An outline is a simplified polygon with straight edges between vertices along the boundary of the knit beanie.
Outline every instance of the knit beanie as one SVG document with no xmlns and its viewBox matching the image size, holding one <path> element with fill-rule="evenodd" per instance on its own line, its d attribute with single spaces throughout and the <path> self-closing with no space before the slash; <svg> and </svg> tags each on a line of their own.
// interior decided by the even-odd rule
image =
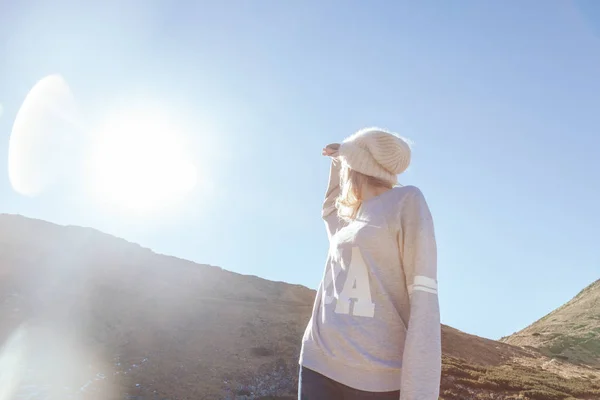
<svg viewBox="0 0 600 400">
<path fill-rule="evenodd" d="M 344 140 L 339 149 L 339 158 L 351 169 L 366 175 L 381 179 L 393 185 L 398 184 L 397 175 L 402 173 L 408 168 L 411 158 L 411 150 L 409 144 L 403 139 L 397 135 L 388 131 L 378 128 L 364 128 Z"/>
</svg>

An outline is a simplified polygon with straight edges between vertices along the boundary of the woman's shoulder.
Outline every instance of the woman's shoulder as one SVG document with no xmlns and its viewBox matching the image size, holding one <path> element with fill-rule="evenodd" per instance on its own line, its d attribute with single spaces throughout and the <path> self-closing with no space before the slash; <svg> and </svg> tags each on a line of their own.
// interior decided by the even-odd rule
<svg viewBox="0 0 600 400">
<path fill-rule="evenodd" d="M 423 193 L 419 187 L 411 185 L 402 186 L 398 185 L 391 189 L 394 199 L 399 202 L 408 198 L 422 198 L 424 197 Z"/>
<path fill-rule="evenodd" d="M 387 205 L 389 216 L 392 220 L 397 220 L 401 219 L 403 215 L 407 213 L 418 212 L 423 209 L 428 207 L 425 197 L 422 191 L 419 187 L 411 185 L 405 186 L 397 186 L 390 190 L 392 191 L 390 198 L 391 201 Z"/>
</svg>

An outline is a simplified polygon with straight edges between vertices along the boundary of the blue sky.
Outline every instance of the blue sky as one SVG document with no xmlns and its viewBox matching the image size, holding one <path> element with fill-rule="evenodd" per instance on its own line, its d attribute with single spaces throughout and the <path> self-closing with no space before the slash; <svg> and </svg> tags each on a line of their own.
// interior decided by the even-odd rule
<svg viewBox="0 0 600 400">
<path fill-rule="evenodd" d="M 519 330 L 571 298 L 600 275 L 599 227 L 600 167 L 600 7 L 592 1 L 412 1 L 258 1 L 128 2 L 126 7 L 114 1 L 93 5 L 33 2 L 0 4 L 0 38 L 7 39 L 0 49 L 0 157 L 6 161 L 12 122 L 25 96 L 34 83 L 48 74 L 60 73 L 69 84 L 78 105 L 91 125 L 100 121 L 113 103 L 157 101 L 186 121 L 188 148 L 206 185 L 193 192 L 171 213 L 148 218 L 113 212 L 87 199 L 70 179 L 34 199 L 21 196 L 12 191 L 4 161 L 0 166 L 0 212 L 17 213 L 58 223 L 91 226 L 162 252 L 246 274 L 317 287 L 327 251 L 326 235 L 319 215 L 329 163 L 319 155 L 321 148 L 365 126 L 378 125 L 394 130 L 414 141 L 413 165 L 400 181 L 421 187 L 434 214 L 438 239 L 440 294 L 443 322 L 470 333 L 495 339 Z M 56 154 L 74 157 L 66 147 L 55 147 Z"/>
</svg>

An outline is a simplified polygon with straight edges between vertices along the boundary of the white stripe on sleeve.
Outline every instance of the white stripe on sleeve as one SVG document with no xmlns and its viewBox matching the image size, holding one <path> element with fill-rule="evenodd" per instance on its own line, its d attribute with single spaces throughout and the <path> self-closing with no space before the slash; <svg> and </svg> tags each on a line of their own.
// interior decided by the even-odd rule
<svg viewBox="0 0 600 400">
<path fill-rule="evenodd" d="M 408 287 L 409 295 L 416 291 L 422 291 L 434 294 L 438 294 L 438 286 L 436 280 L 425 276 L 415 276 L 413 284 Z"/>
</svg>

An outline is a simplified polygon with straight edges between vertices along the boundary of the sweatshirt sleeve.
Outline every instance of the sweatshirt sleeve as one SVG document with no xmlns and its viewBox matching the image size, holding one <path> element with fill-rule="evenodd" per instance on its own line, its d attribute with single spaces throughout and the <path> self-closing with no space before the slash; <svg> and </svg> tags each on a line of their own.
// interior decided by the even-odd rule
<svg viewBox="0 0 600 400">
<path fill-rule="evenodd" d="M 331 162 L 328 185 L 325 195 L 325 198 L 323 204 L 322 212 L 322 216 L 324 219 L 333 213 L 337 211 L 336 208 L 335 202 L 340 193 L 340 176 L 341 162 L 337 157 L 337 153 L 331 158 Z"/>
<path fill-rule="evenodd" d="M 322 210 L 322 217 L 325 223 L 329 241 L 337 231 L 345 225 L 344 221 L 340 219 L 337 213 L 336 200 L 340 193 L 340 178 L 341 162 L 337 157 L 337 153 L 331 157 L 331 162 L 328 185 L 325 195 Z"/>
<path fill-rule="evenodd" d="M 437 248 L 432 217 L 424 196 L 419 189 L 413 187 L 402 206 L 400 221 L 399 245 L 410 301 L 410 315 L 403 357 L 400 400 L 437 400 L 439 396 L 441 373 L 441 334 L 440 311 L 437 290 Z"/>
</svg>

